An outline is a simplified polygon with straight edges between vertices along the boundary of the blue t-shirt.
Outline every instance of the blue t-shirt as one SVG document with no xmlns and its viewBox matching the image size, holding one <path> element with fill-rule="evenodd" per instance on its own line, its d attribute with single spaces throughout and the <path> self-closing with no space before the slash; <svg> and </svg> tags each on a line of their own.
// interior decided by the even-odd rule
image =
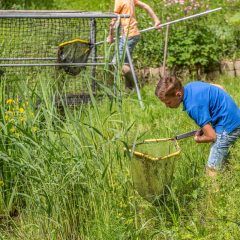
<svg viewBox="0 0 240 240">
<path fill-rule="evenodd" d="M 198 126 L 202 127 L 209 123 L 215 129 L 216 133 L 221 133 L 225 130 L 229 133 L 236 129 L 236 128 L 240 126 L 240 110 L 232 98 L 225 91 L 218 87 L 210 84 L 199 81 L 188 83 L 184 88 L 183 109 L 195 122 Z"/>
</svg>

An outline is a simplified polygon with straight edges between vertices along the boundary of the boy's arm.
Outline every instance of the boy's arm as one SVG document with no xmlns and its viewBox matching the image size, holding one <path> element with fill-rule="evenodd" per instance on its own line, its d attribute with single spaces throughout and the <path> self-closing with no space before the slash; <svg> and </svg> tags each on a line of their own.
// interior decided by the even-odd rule
<svg viewBox="0 0 240 240">
<path fill-rule="evenodd" d="M 197 132 L 197 133 L 194 138 L 194 140 L 198 143 L 205 143 L 214 142 L 216 139 L 216 133 L 212 126 L 210 124 L 206 124 L 203 128 L 202 126 L 202 130 L 201 132 Z"/>
<path fill-rule="evenodd" d="M 109 34 L 107 38 L 107 42 L 112 43 L 114 42 L 114 36 L 113 38 L 115 29 L 117 23 L 117 19 L 115 18 L 113 18 L 110 23 L 109 28 Z M 121 14 L 122 8 L 122 3 L 119 1 L 115 1 L 114 6 L 114 13 L 117 14 Z"/>
<path fill-rule="evenodd" d="M 115 18 L 111 20 L 109 27 L 109 34 L 107 38 L 107 42 L 109 43 L 113 43 L 114 41 L 114 37 L 113 39 L 115 26 L 117 19 L 115 19 Z"/>
<path fill-rule="evenodd" d="M 155 23 L 155 27 L 158 28 L 159 28 L 159 26 L 161 23 L 159 19 L 154 12 L 152 8 L 148 5 L 140 1 L 137 1 L 136 6 L 137 6 L 145 10 L 150 16 L 154 22 Z"/>
</svg>

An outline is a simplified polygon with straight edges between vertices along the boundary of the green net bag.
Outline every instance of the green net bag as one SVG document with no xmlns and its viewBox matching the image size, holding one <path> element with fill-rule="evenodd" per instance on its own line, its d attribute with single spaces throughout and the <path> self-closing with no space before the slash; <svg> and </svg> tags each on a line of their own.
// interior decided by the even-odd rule
<svg viewBox="0 0 240 240">
<path fill-rule="evenodd" d="M 133 180 L 134 186 L 135 188 L 141 196 L 151 202 L 153 202 L 158 198 L 163 195 L 166 187 L 170 185 L 172 181 L 175 162 L 181 151 L 177 141 L 168 138 L 166 139 L 149 139 L 128 149 L 132 157 L 131 165 L 131 169 Z"/>
<path fill-rule="evenodd" d="M 74 40 L 66 42 L 60 44 L 58 48 L 58 63 L 86 63 L 88 60 L 89 55 L 91 51 L 91 44 L 87 41 L 86 41 L 79 39 L 74 39 Z M 67 73 L 74 76 L 78 75 L 85 66 L 60 66 L 59 68 L 64 70 Z"/>
</svg>

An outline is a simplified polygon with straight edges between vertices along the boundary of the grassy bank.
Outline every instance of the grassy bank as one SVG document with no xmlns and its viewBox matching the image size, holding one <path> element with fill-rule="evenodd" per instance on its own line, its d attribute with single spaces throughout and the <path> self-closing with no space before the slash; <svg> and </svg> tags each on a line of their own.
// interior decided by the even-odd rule
<svg viewBox="0 0 240 240">
<path fill-rule="evenodd" d="M 166 109 L 154 95 L 154 86 L 146 86 L 141 90 L 146 108 L 141 110 L 134 94 L 128 95 L 124 93 L 117 99 L 104 98 L 100 101 L 96 101 L 92 97 L 92 103 L 73 110 L 65 109 L 64 117 L 58 112 L 51 100 L 52 90 L 51 83 L 44 79 L 39 79 L 40 86 L 38 94 L 44 98 L 42 103 L 37 109 L 32 103 L 31 98 L 34 94 L 30 93 L 20 100 L 14 98 L 6 100 L 2 97 L 1 152 L 0 156 L 1 172 L 0 223 L 1 230 L 0 235 L 2 239 L 147 239 L 239 239 L 239 211 L 240 203 L 238 195 L 240 190 L 239 179 L 239 142 L 232 152 L 228 169 L 219 177 L 220 191 L 216 193 L 211 193 L 211 187 L 204 175 L 204 167 L 208 154 L 209 144 L 198 145 L 191 138 L 180 142 L 182 153 L 176 163 L 173 182 L 169 189 L 169 194 L 164 198 L 159 206 L 152 205 L 139 196 L 134 189 L 131 176 L 130 159 L 124 153 L 123 148 L 145 133 L 144 137 L 168 137 L 197 128 L 194 124 L 180 109 L 176 110 Z M 236 87 L 239 79 L 221 78 L 220 82 L 240 104 L 240 97 Z M 26 92 L 25 86 L 20 85 L 19 90 Z M 4 87 L 2 83 L 2 93 Z"/>
</svg>

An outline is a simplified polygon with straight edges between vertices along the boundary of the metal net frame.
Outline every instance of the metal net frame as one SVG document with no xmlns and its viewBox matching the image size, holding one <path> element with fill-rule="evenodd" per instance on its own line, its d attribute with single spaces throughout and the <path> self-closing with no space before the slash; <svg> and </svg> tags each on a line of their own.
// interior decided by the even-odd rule
<svg viewBox="0 0 240 240">
<path fill-rule="evenodd" d="M 180 155 L 181 149 L 176 139 L 168 138 L 164 138 L 160 139 L 146 139 L 141 142 L 132 145 L 125 149 L 131 158 L 131 170 L 134 186 L 140 195 L 147 200 L 152 203 L 157 202 L 157 199 L 162 196 L 165 195 L 167 187 L 171 185 L 174 169 L 175 163 L 179 155 Z"/>
<path fill-rule="evenodd" d="M 106 44 L 95 44 L 106 39 L 109 28 L 109 24 L 112 18 L 125 18 L 130 16 L 124 15 L 119 15 L 111 13 L 91 12 L 65 11 L 24 11 L 0 10 L 0 78 L 10 76 L 15 79 L 19 80 L 21 76 L 28 77 L 28 84 L 35 83 L 36 76 L 45 72 L 54 79 L 59 79 L 64 89 L 68 92 L 74 94 L 81 92 L 85 94 L 88 90 L 86 79 L 90 80 L 85 76 L 90 76 L 91 82 L 90 84 L 93 91 L 96 91 L 97 68 L 112 64 L 110 55 L 106 54 Z M 61 43 L 73 40 L 76 39 L 81 39 L 89 42 L 92 46 L 91 52 L 86 63 L 61 63 L 57 62 L 58 47 Z M 72 77 L 59 70 L 60 66 L 87 66 L 85 71 L 77 76 Z"/>
</svg>

